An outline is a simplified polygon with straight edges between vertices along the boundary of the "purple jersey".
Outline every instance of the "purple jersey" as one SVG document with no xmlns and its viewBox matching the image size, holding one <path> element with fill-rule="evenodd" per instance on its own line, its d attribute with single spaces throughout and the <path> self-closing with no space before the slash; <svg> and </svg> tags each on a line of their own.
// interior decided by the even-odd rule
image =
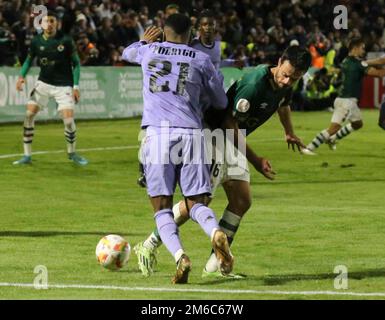
<svg viewBox="0 0 385 320">
<path fill-rule="evenodd" d="M 219 40 L 215 40 L 213 44 L 211 46 L 207 46 L 202 43 L 199 37 L 198 37 L 196 38 L 195 38 L 191 41 L 190 46 L 205 53 L 210 56 L 210 58 L 215 67 L 219 72 L 219 67 L 234 67 L 235 61 L 234 59 L 227 59 L 221 60 L 221 43 Z"/>
<path fill-rule="evenodd" d="M 144 108 L 142 122 L 142 128 L 149 126 L 160 127 L 164 125 L 173 127 L 188 128 L 202 128 L 203 106 L 200 100 L 202 96 L 208 96 L 215 107 L 223 109 L 227 106 L 227 98 L 222 86 L 221 80 L 208 55 L 186 45 L 168 42 L 146 44 L 142 42 L 136 42 L 125 49 L 122 56 L 125 61 L 141 64 L 143 75 L 143 92 Z"/>
<path fill-rule="evenodd" d="M 207 46 L 202 43 L 199 37 L 197 37 L 192 40 L 190 44 L 191 47 L 201 51 L 205 53 L 209 56 L 211 61 L 216 69 L 219 70 L 219 69 L 221 65 L 221 48 L 220 41 L 214 41 L 214 42 L 211 46 Z"/>
</svg>

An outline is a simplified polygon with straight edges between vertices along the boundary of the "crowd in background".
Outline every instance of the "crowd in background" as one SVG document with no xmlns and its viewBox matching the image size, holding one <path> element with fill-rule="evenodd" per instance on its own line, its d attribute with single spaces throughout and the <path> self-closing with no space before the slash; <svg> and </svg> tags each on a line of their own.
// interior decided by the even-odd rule
<svg viewBox="0 0 385 320">
<path fill-rule="evenodd" d="M 312 85 L 325 86 L 324 80 L 337 81 L 330 72 L 347 55 L 347 43 L 351 37 L 362 37 L 366 40 L 367 51 L 380 52 L 385 50 L 385 7 L 384 0 L 342 0 L 338 1 L 326 0 L 209 0 L 175 1 L 171 5 L 171 1 L 117 0 L 0 0 L 0 65 L 13 66 L 20 66 L 26 57 L 31 40 L 36 33 L 33 23 L 34 17 L 32 13 L 33 6 L 41 4 L 56 12 L 61 30 L 72 35 L 76 44 L 82 65 L 122 66 L 121 55 L 123 49 L 140 38 L 146 28 L 151 25 L 163 26 L 166 16 L 178 10 L 189 15 L 195 26 L 200 12 L 205 9 L 211 9 L 215 14 L 218 38 L 222 45 L 222 58 L 230 58 L 241 62 L 241 66 L 253 66 L 262 63 L 276 63 L 281 52 L 290 44 L 308 47 L 313 57 L 312 65 L 319 71 L 315 75 L 315 81 L 305 84 L 310 91 Z M 344 4 L 348 9 L 348 29 L 335 29 L 333 23 L 336 15 L 333 11 L 334 6 Z"/>
</svg>

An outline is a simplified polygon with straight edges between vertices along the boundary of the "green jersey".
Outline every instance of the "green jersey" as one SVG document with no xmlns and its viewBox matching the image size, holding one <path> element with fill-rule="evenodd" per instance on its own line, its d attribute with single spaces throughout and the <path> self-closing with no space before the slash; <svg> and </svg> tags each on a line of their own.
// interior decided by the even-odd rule
<svg viewBox="0 0 385 320">
<path fill-rule="evenodd" d="M 79 80 L 80 68 L 79 59 L 75 45 L 71 37 L 58 31 L 54 37 L 50 38 L 45 38 L 43 34 L 37 35 L 33 38 L 31 44 L 27 58 L 23 65 L 21 74 L 24 78 L 31 64 L 32 60 L 36 57 L 40 68 L 39 78 L 38 79 L 48 84 L 56 86 L 69 86 L 78 85 Z"/>
<path fill-rule="evenodd" d="M 343 60 L 341 69 L 342 75 L 342 84 L 340 93 L 339 97 L 344 98 L 355 98 L 360 99 L 362 83 L 363 78 L 367 70 L 368 66 L 358 59 L 352 56 L 348 56 Z"/>
<path fill-rule="evenodd" d="M 289 105 L 292 94 L 292 88 L 275 88 L 272 86 L 273 76 L 271 72 L 272 66 L 264 65 L 259 65 L 250 72 L 246 74 L 239 80 L 232 85 L 227 92 L 228 102 L 227 111 L 216 111 L 208 110 L 205 119 L 212 129 L 218 128 L 223 120 L 230 107 L 237 122 L 240 129 L 246 130 L 246 135 L 248 135 L 264 123 L 277 111 L 279 107 Z"/>
</svg>

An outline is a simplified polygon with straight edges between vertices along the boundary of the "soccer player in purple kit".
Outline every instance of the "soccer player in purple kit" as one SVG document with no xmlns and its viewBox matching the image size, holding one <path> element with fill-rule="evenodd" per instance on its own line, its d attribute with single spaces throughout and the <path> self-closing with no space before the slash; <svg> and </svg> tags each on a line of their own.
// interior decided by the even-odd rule
<svg viewBox="0 0 385 320">
<path fill-rule="evenodd" d="M 216 22 L 213 13 L 209 10 L 205 10 L 200 14 L 197 25 L 198 36 L 192 39 L 189 45 L 192 47 L 205 53 L 209 56 L 223 83 L 223 76 L 220 71 L 220 67 L 228 67 L 232 66 L 237 67 L 241 67 L 241 62 L 233 59 L 229 59 L 221 60 L 221 54 L 220 41 L 215 39 L 216 31 Z M 140 176 L 137 181 L 138 185 L 142 187 L 146 187 L 146 179 L 143 170 L 143 166 L 141 162 L 139 165 L 139 170 Z M 201 103 L 205 104 L 204 108 L 210 107 L 211 103 L 209 100 Z M 169 5 L 166 9 L 169 7 L 174 9 L 174 5 Z"/>
<path fill-rule="evenodd" d="M 177 266 L 175 275 L 172 280 L 173 283 L 187 283 L 192 264 L 182 246 L 172 211 L 173 199 L 176 183 L 178 182 L 190 211 L 190 218 L 199 224 L 211 240 L 213 249 L 220 263 L 221 271 L 226 274 L 232 272 L 233 260 L 225 233 L 221 231 L 213 211 L 205 205 L 211 192 L 209 164 L 205 159 L 205 154 L 201 151 L 199 161 L 189 161 L 189 157 L 196 151 L 197 138 L 193 135 L 199 135 L 200 150 L 204 149 L 203 126 L 201 96 L 208 96 L 217 108 L 224 109 L 227 104 L 227 97 L 222 87 L 222 83 L 209 57 L 205 54 L 187 46 L 191 30 L 191 19 L 181 14 L 174 14 L 166 19 L 164 30 L 165 42 L 153 42 L 161 35 L 161 30 L 155 27 L 147 29 L 142 40 L 131 45 L 125 49 L 122 56 L 124 60 L 141 65 L 143 73 L 143 88 L 144 108 L 141 126 L 147 131 L 142 148 L 142 155 L 147 183 L 147 190 L 155 215 L 155 221 L 162 241 L 175 259 Z M 171 155 L 173 148 L 179 144 L 182 148 L 180 153 L 181 163 L 176 164 Z M 165 133 L 166 128 L 170 133 Z"/>
<path fill-rule="evenodd" d="M 212 62 L 217 70 L 221 67 L 241 67 L 241 62 L 234 59 L 221 59 L 221 45 L 220 41 L 216 39 L 216 23 L 214 15 L 210 10 L 204 10 L 200 15 L 198 21 L 198 25 L 197 29 L 199 35 L 191 40 L 190 46 L 203 52 L 209 55 Z"/>
</svg>

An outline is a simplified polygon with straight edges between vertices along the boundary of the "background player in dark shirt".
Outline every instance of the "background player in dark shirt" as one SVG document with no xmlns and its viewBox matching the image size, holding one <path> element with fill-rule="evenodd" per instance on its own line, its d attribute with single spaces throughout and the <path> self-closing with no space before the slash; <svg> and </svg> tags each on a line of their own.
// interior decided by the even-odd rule
<svg viewBox="0 0 385 320">
<path fill-rule="evenodd" d="M 73 41 L 71 37 L 57 30 L 57 19 L 55 13 L 49 12 L 47 16 L 43 17 L 42 24 L 43 33 L 35 36 L 32 40 L 28 55 L 22 67 L 19 78 L 16 85 L 16 90 L 21 91 L 25 82 L 25 78 L 34 58 L 37 58 L 40 71 L 38 80 L 30 95 L 30 98 L 27 104 L 26 116 L 24 122 L 24 135 L 23 139 L 24 147 L 24 155 L 21 159 L 14 162 L 14 164 L 26 164 L 31 163 L 32 146 L 31 148 L 34 133 L 34 121 L 35 117 L 40 110 L 46 108 L 50 98 L 54 98 L 57 104 L 57 110 L 62 116 L 65 128 L 65 136 L 67 143 L 67 150 L 69 159 L 80 165 L 85 165 L 89 162 L 75 152 L 76 140 L 76 128 L 74 118 L 74 106 L 80 99 L 79 85 L 80 71 L 80 61 Z"/>
</svg>

